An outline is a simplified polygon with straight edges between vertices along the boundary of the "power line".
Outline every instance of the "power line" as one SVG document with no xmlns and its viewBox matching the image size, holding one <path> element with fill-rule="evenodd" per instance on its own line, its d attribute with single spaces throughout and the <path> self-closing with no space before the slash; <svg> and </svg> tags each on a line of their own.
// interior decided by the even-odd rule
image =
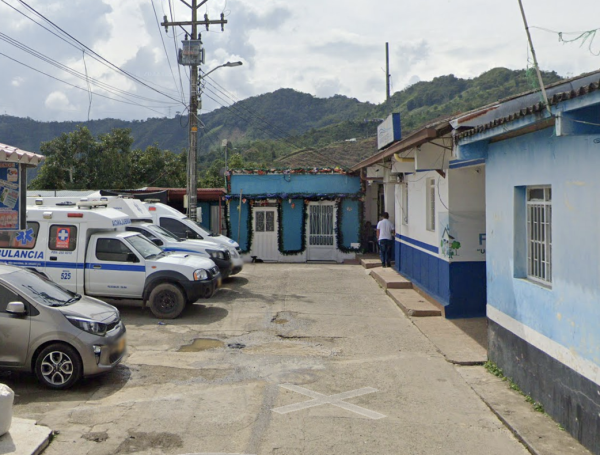
<svg viewBox="0 0 600 455">
<path fill-rule="evenodd" d="M 107 91 L 116 95 L 126 96 L 156 103 L 160 103 L 174 105 L 166 101 L 162 101 L 135 94 L 110 85 L 96 79 L 92 78 L 69 67 L 22 43 L 12 38 L 5 34 L 0 32 L 0 40 L 4 41 L 25 52 L 47 63 L 72 75 L 73 76 L 86 81 L 86 83 L 91 83 Z"/>
<path fill-rule="evenodd" d="M 0 0 L 4 4 L 12 9 L 16 12 L 61 40 L 67 44 L 80 51 L 84 52 L 86 50 L 83 47 L 77 46 L 68 40 L 53 31 L 34 19 L 5 1 L 6 0 Z M 113 68 L 105 62 L 98 58 L 94 55 L 87 55 L 92 58 L 99 63 L 112 70 Z M 158 84 L 154 84 L 157 86 L 170 91 L 171 89 L 162 86 Z M 140 77 L 141 80 L 145 80 L 144 79 Z M 175 92 L 179 93 L 176 89 Z"/>
<path fill-rule="evenodd" d="M 177 88 L 177 84 L 171 63 L 161 31 L 160 26 L 154 2 L 154 0 L 151 0 L 151 2 L 157 26 L 162 43 L 165 53 L 171 74 L 176 88 Z M 182 104 L 184 104 L 184 96 L 183 87 L 181 83 L 181 98 Z"/>
<path fill-rule="evenodd" d="M 5 57 L 14 62 L 46 76 L 50 78 L 70 86 L 77 89 L 87 92 L 87 89 L 77 86 L 61 79 L 55 77 L 49 74 L 35 68 L 22 62 L 7 55 L 1 52 L 0 55 Z M 116 99 L 102 94 L 96 93 L 96 96 L 109 99 L 118 102 L 126 104 L 133 105 L 145 108 L 153 111 L 161 115 L 164 113 L 152 109 L 152 107 L 133 102 Z M 160 106 L 154 106 L 158 108 Z"/>
<path fill-rule="evenodd" d="M 155 88 L 128 72 L 122 69 L 103 57 L 81 42 L 50 20 L 29 5 L 23 0 L 17 0 L 23 5 L 39 17 L 52 25 L 56 29 L 74 41 L 105 62 L 113 68 L 124 75 L 146 87 L 178 103 L 182 103 L 181 100 L 176 99 L 169 95 Z"/>
</svg>

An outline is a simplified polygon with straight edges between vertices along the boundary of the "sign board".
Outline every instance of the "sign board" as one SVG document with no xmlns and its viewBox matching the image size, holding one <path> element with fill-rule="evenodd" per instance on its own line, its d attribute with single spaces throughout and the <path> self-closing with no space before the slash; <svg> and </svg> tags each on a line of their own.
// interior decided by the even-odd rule
<svg viewBox="0 0 600 455">
<path fill-rule="evenodd" d="M 20 182 L 20 171 L 18 163 L 10 162 L 0 162 L 0 230 L 19 230 L 19 218 Z"/>
<path fill-rule="evenodd" d="M 63 249 L 69 249 L 70 243 L 71 231 L 70 227 L 62 227 L 57 230 L 56 247 L 54 247 L 58 250 Z"/>
<path fill-rule="evenodd" d="M 400 113 L 393 113 L 384 120 L 378 127 L 377 133 L 378 137 L 378 151 L 385 147 L 401 139 L 401 128 Z"/>
</svg>

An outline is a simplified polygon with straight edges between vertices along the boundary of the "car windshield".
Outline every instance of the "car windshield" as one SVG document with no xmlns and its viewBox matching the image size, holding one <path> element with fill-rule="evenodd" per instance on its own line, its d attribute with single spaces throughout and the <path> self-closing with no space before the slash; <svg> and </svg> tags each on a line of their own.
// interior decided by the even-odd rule
<svg viewBox="0 0 600 455">
<path fill-rule="evenodd" d="M 125 239 L 128 243 L 146 259 L 152 258 L 157 256 L 163 254 L 162 250 L 152 242 L 145 237 L 139 234 L 135 234 L 137 235 L 130 236 Z"/>
<path fill-rule="evenodd" d="M 50 307 L 55 307 L 66 306 L 78 301 L 81 297 L 80 295 L 67 290 L 63 288 L 41 275 L 31 271 L 22 270 L 11 273 L 10 278 L 6 281 L 14 286 L 23 294 L 28 298 L 34 301 Z"/>
<path fill-rule="evenodd" d="M 184 240 L 180 238 L 175 235 L 169 231 L 157 225 L 150 225 L 146 227 L 152 232 L 157 235 L 161 235 L 164 237 L 166 237 L 171 240 L 179 241 L 183 241 Z"/>
</svg>

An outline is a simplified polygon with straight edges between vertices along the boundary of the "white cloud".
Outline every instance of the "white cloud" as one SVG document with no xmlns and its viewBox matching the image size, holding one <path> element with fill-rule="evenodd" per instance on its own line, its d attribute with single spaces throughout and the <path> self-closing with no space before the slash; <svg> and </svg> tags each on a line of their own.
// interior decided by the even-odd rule
<svg viewBox="0 0 600 455">
<path fill-rule="evenodd" d="M 228 96 L 205 93 L 204 111 L 232 102 L 229 98 L 240 99 L 287 87 L 319 96 L 328 96 L 338 93 L 363 101 L 382 102 L 385 96 L 385 43 L 390 42 L 391 68 L 394 88 L 398 90 L 414 82 L 452 73 L 459 77 L 474 77 L 494 67 L 523 68 L 528 64 L 527 42 L 518 5 L 494 0 L 407 0 L 400 2 L 381 0 L 359 3 L 355 0 L 306 0 L 299 2 L 276 0 L 209 0 L 199 11 L 200 17 L 207 13 L 211 19 L 217 19 L 223 11 L 228 22 L 223 33 L 217 25 L 201 32 L 207 55 L 204 70 L 209 70 L 227 61 L 243 60 L 243 67 L 221 69 L 210 76 L 227 91 Z M 183 38 L 182 29 L 170 27 L 168 35 L 157 24 L 152 3 L 145 0 L 28 0 L 30 5 L 108 60 L 154 87 L 156 92 L 118 73 L 86 52 L 87 73 L 93 78 L 127 92 L 128 96 L 93 86 L 92 118 L 112 117 L 128 119 L 167 115 L 168 111 L 184 111 L 179 93 L 183 85 L 184 101 L 189 97 L 189 68 L 176 66 L 175 48 Z M 8 114 L 45 120 L 84 120 L 88 114 L 87 84 L 75 76 L 38 59 L 2 41 L 2 53 L 31 67 L 31 69 L 0 55 L 0 110 Z M 0 27 L 6 35 L 79 72 L 86 73 L 79 44 L 68 44 L 0 2 Z M 527 0 L 525 7 L 530 25 L 561 31 L 597 29 L 597 15 L 587 13 L 598 9 L 593 0 L 571 0 L 567 9 L 557 0 Z M 585 46 L 559 44 L 556 34 L 531 28 L 541 68 L 557 70 L 561 75 L 574 75 L 598 69 L 599 57 L 593 56 Z M 181 1 L 171 2 L 175 20 L 188 20 L 191 12 Z M 154 0 L 158 21 L 170 13 L 168 0 Z M 6 0 L 18 10 L 28 12 L 16 0 Z M 78 86 L 73 88 L 56 79 Z M 38 73 L 34 69 L 48 74 L 57 79 Z"/>
<path fill-rule="evenodd" d="M 55 111 L 75 111 L 78 109 L 71 104 L 67 96 L 62 92 L 56 91 L 51 93 L 50 93 L 46 99 L 44 104 L 47 109 Z"/>
</svg>

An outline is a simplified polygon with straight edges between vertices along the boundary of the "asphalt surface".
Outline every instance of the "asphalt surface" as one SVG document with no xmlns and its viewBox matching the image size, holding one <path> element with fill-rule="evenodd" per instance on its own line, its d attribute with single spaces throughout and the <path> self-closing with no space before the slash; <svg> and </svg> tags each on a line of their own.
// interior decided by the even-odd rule
<svg viewBox="0 0 600 455">
<path fill-rule="evenodd" d="M 1 380 L 16 391 L 15 416 L 34 419 L 58 432 L 44 453 L 49 455 L 80 454 L 343 454 L 455 454 L 516 455 L 528 453 L 420 331 L 406 317 L 361 266 L 313 264 L 262 264 L 247 264 L 241 274 L 226 281 L 214 298 L 191 305 L 178 320 L 160 322 L 147 311 L 132 307 L 119 307 L 128 330 L 128 353 L 121 366 L 108 375 L 87 379 L 69 391 L 57 392 L 41 388 L 30 374 L 1 375 Z"/>
</svg>

